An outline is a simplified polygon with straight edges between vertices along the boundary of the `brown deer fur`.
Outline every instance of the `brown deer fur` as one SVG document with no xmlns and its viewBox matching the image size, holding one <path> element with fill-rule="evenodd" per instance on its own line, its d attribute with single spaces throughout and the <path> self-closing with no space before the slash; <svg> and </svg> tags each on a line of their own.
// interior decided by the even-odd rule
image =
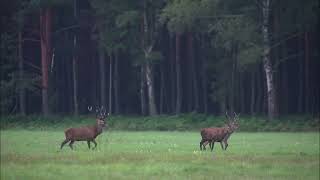
<svg viewBox="0 0 320 180">
<path fill-rule="evenodd" d="M 72 146 L 75 141 L 87 141 L 88 147 L 90 150 L 90 142 L 93 142 L 95 145 L 94 149 L 95 148 L 97 147 L 97 142 L 96 144 L 95 138 L 102 133 L 104 127 L 105 128 L 106 127 L 105 118 L 106 116 L 100 114 L 100 117 L 97 117 L 96 122 L 96 124 L 92 126 L 87 126 L 75 128 L 70 128 L 66 130 L 65 131 L 65 139 L 61 144 L 60 150 L 61 149 L 62 149 L 65 144 L 69 142 L 70 142 L 69 145 L 72 150 L 73 148 L 73 146 Z"/>
<path fill-rule="evenodd" d="M 205 150 L 205 146 L 209 143 L 212 152 L 214 145 L 215 142 L 220 142 L 220 144 L 223 150 L 226 150 L 228 146 L 228 140 L 230 136 L 239 126 L 239 125 L 235 118 L 239 117 L 235 114 L 234 120 L 233 121 L 229 121 L 224 127 L 217 127 L 205 128 L 201 129 L 201 135 L 202 139 L 200 142 L 200 150 Z M 223 146 L 224 143 L 224 148 Z"/>
</svg>

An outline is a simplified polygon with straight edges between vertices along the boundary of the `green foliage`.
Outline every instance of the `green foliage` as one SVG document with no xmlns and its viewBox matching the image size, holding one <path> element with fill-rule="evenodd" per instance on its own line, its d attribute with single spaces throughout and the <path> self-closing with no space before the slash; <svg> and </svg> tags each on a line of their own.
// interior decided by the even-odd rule
<svg viewBox="0 0 320 180">
<path fill-rule="evenodd" d="M 148 130 L 173 131 L 185 131 L 189 130 L 194 131 L 198 131 L 203 127 L 223 126 L 225 122 L 225 117 L 217 116 L 207 116 L 203 114 L 192 113 L 188 114 L 184 114 L 175 116 L 166 116 L 144 117 L 112 116 L 107 120 L 111 130 L 131 130 L 135 131 Z M 57 129 L 61 129 L 73 126 L 78 126 L 95 123 L 93 117 L 82 116 L 78 117 L 65 117 L 53 116 L 46 118 L 39 116 L 29 116 L 25 117 L 17 116 L 4 116 L 0 118 L 1 129 L 47 129 L 52 130 Z M 319 119 L 308 117 L 299 116 L 295 117 L 287 117 L 269 122 L 265 118 L 255 117 L 240 117 L 240 127 L 239 131 L 318 131 L 320 127 L 319 124 Z"/>
<path fill-rule="evenodd" d="M 115 20 L 116 14 L 118 10 L 116 9 L 117 7 L 115 2 L 110 1 L 94 0 L 95 1 L 90 1 L 91 5 L 93 8 L 96 21 L 95 28 L 96 26 L 96 34 L 94 34 L 95 39 L 99 42 L 100 47 L 98 48 L 103 48 L 106 52 L 111 53 L 115 51 L 117 49 L 123 48 L 123 46 L 119 40 L 120 39 L 125 35 L 125 33 L 121 31 L 122 30 L 117 28 Z"/>
<path fill-rule="evenodd" d="M 72 0 L 31 0 L 28 5 L 29 5 L 29 10 L 34 10 L 34 11 L 40 8 L 51 7 L 58 7 L 63 5 L 70 4 L 74 1 Z"/>
<path fill-rule="evenodd" d="M 241 68 L 245 68 L 246 66 L 260 62 L 262 51 L 262 45 L 258 25 L 247 17 L 241 16 L 234 18 L 221 20 L 211 26 L 209 32 L 214 32 L 214 37 L 215 37 L 213 41 L 214 47 L 220 47 L 226 50 L 224 51 L 232 56 L 232 48 L 236 45 L 238 48 L 238 62 Z"/>
<path fill-rule="evenodd" d="M 319 1 L 281 1 L 275 1 L 273 4 L 273 8 L 276 10 L 281 12 L 281 15 L 278 15 L 279 21 L 281 22 L 280 27 L 280 36 L 287 35 L 292 33 L 306 30 L 310 29 L 316 25 L 319 20 L 318 14 L 319 8 Z M 289 2 L 290 2 L 290 7 L 289 9 L 288 5 Z"/>
<path fill-rule="evenodd" d="M 208 8 L 209 1 L 205 1 L 183 0 L 174 0 L 170 2 L 169 2 L 165 8 L 162 11 L 160 18 L 160 22 L 167 25 L 168 30 L 171 32 L 175 32 L 182 33 L 188 31 L 194 31 L 199 23 L 198 24 L 199 19 L 203 17 L 203 16 L 207 16 Z M 215 1 L 210 1 L 211 3 Z"/>
<path fill-rule="evenodd" d="M 236 78 L 232 77 L 232 74 L 244 72 L 251 70 L 256 67 L 257 64 L 261 62 L 262 45 L 259 22 L 252 15 L 253 10 L 251 6 L 245 3 L 235 3 L 235 5 L 230 2 L 220 2 L 217 6 L 219 7 L 217 11 L 217 19 L 209 24 L 208 31 L 211 37 L 211 44 L 208 48 L 215 48 L 215 54 L 209 54 L 209 62 L 210 66 L 209 71 L 215 78 L 211 80 L 211 86 L 212 94 L 210 94 L 211 99 L 223 106 L 222 103 L 226 103 L 226 100 L 232 98 L 230 94 L 233 90 L 231 90 L 230 80 L 234 78 L 234 83 L 236 83 Z"/>
<path fill-rule="evenodd" d="M 17 53 L 18 49 L 17 48 L 18 44 L 16 36 L 18 32 L 14 31 L 10 33 L 4 32 L 6 33 L 1 34 L 1 64 L 0 69 L 1 73 L 0 84 L 1 87 L 0 92 L 1 101 L 0 102 L 0 112 L 4 114 L 10 113 L 14 108 L 17 105 L 16 102 L 19 90 L 24 89 L 28 90 L 35 93 L 39 92 L 38 85 L 40 81 L 40 76 L 35 73 L 26 71 L 22 72 L 23 76 L 19 79 L 19 73 L 17 69 L 18 60 Z"/>
<path fill-rule="evenodd" d="M 135 25 L 139 20 L 139 16 L 140 18 L 139 12 L 135 10 L 128 10 L 130 11 L 126 11 L 121 14 L 117 16 L 116 21 L 116 25 L 121 28 L 121 27 L 125 27 Z"/>
<path fill-rule="evenodd" d="M 200 132 L 139 132 L 107 131 L 97 137 L 98 146 L 96 150 L 88 150 L 86 142 L 75 142 L 73 152 L 67 145 L 60 152 L 59 147 L 64 138 L 63 130 L 46 131 L 38 129 L 33 131 L 19 130 L 9 130 L 1 131 L 1 179 L 78 179 L 124 179 L 210 179 L 216 177 L 220 179 L 294 179 L 319 179 L 319 133 L 235 133 L 230 137 L 228 151 L 222 151 L 218 142 L 215 146 L 214 152 L 206 151 L 199 151 Z"/>
</svg>

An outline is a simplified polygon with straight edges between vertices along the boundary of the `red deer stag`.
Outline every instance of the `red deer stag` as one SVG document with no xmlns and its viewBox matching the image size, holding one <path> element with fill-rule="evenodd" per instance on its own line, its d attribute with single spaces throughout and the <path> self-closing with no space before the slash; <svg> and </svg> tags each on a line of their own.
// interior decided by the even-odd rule
<svg viewBox="0 0 320 180">
<path fill-rule="evenodd" d="M 205 150 L 205 146 L 209 143 L 211 143 L 209 145 L 211 149 L 212 152 L 214 145 L 215 142 L 220 142 L 221 148 L 224 150 L 226 150 L 228 146 L 228 142 L 227 142 L 232 133 L 239 127 L 238 118 L 239 120 L 239 114 L 238 116 L 235 112 L 234 114 L 233 121 L 230 117 L 226 111 L 226 113 L 227 121 L 224 127 L 219 127 L 205 128 L 201 130 L 201 133 L 202 139 L 200 142 L 200 150 Z M 223 144 L 224 142 L 224 146 L 223 148 Z"/>
<path fill-rule="evenodd" d="M 66 130 L 65 131 L 65 139 L 61 144 L 60 150 L 61 149 L 62 149 L 64 145 L 70 141 L 69 145 L 72 150 L 74 146 L 72 146 L 75 141 L 87 141 L 88 147 L 90 150 L 90 142 L 93 142 L 95 145 L 94 150 L 97 146 L 97 142 L 95 140 L 96 137 L 102 133 L 103 129 L 107 127 L 106 122 L 106 118 L 109 113 L 106 116 L 106 109 L 103 107 L 99 108 L 96 108 L 96 124 L 91 126 L 87 126 L 75 128 L 70 128 Z M 92 107 L 88 107 L 89 111 L 92 111 Z"/>
</svg>

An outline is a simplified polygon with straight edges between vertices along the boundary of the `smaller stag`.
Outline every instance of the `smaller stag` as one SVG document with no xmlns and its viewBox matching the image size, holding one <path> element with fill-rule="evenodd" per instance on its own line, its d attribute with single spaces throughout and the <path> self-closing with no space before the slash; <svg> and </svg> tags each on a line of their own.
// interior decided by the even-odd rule
<svg viewBox="0 0 320 180">
<path fill-rule="evenodd" d="M 237 129 L 238 129 L 239 125 L 238 121 L 239 117 L 240 116 L 235 113 L 234 112 L 234 117 L 231 119 L 227 112 L 226 113 L 227 121 L 224 127 L 219 127 L 205 128 L 201 130 L 201 133 L 202 139 L 200 142 L 200 150 L 205 150 L 205 146 L 209 143 L 211 143 L 209 145 L 211 149 L 212 152 L 214 145 L 215 142 L 220 142 L 220 144 L 223 150 L 226 150 L 228 146 L 228 142 L 227 142 L 232 133 Z M 223 145 L 224 142 L 224 147 Z"/>
<path fill-rule="evenodd" d="M 106 122 L 106 118 L 109 113 L 106 116 L 106 109 L 103 107 L 99 108 L 96 108 L 96 124 L 91 126 L 87 126 L 75 128 L 70 128 L 66 130 L 65 131 L 65 139 L 62 143 L 60 149 L 62 149 L 65 144 L 69 142 L 70 142 L 69 145 L 72 150 L 74 146 L 72 146 L 75 141 L 87 141 L 87 143 L 90 150 L 90 142 L 93 142 L 95 145 L 94 149 L 95 148 L 97 147 L 97 143 L 95 140 L 96 137 L 102 133 L 103 129 L 107 127 Z M 88 107 L 89 111 L 92 111 L 92 107 Z"/>
</svg>

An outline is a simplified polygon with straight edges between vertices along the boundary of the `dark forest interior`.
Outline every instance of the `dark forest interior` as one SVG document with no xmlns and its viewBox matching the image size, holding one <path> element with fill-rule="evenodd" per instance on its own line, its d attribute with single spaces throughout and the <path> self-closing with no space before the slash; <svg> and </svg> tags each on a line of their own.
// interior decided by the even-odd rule
<svg viewBox="0 0 320 180">
<path fill-rule="evenodd" d="M 227 111 L 250 115 L 264 115 L 272 118 L 293 114 L 319 115 L 320 99 L 319 22 L 319 0 L 302 1 L 246 0 L 242 1 L 220 0 L 141 0 L 137 1 L 127 0 L 47 0 L 43 1 L 31 0 L 3 0 L 0 5 L 1 21 L 1 115 L 24 114 L 41 114 L 45 115 L 55 114 L 68 115 L 88 114 L 87 106 L 104 105 L 111 114 L 141 115 L 176 114 L 193 112 L 208 114 L 223 114 Z"/>
</svg>

